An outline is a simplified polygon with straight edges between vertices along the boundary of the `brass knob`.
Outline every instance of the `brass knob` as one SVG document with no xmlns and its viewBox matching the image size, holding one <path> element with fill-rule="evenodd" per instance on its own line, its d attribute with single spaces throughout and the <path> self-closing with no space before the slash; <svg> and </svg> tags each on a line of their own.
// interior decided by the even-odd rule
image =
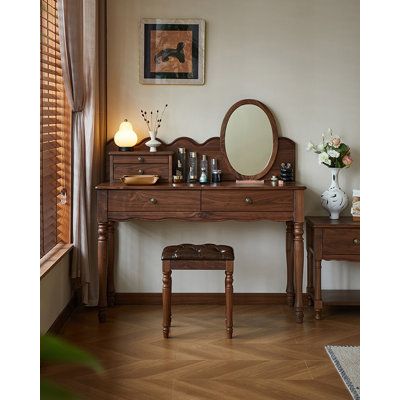
<svg viewBox="0 0 400 400">
<path fill-rule="evenodd" d="M 246 197 L 245 199 L 245 203 L 248 204 L 252 204 L 253 202 L 253 201 L 250 197 Z"/>
<path fill-rule="evenodd" d="M 142 175 L 143 174 L 143 170 L 141 169 L 139 169 L 138 172 L 138 174 Z"/>
<path fill-rule="evenodd" d="M 153 198 L 150 198 L 149 201 L 151 204 L 157 204 L 157 199 Z"/>
<path fill-rule="evenodd" d="M 353 240 L 353 244 L 358 245 L 360 244 L 360 240 L 356 238 L 354 239 Z"/>
<path fill-rule="evenodd" d="M 143 157 L 140 156 L 136 159 L 140 162 L 142 162 L 143 161 Z"/>
</svg>

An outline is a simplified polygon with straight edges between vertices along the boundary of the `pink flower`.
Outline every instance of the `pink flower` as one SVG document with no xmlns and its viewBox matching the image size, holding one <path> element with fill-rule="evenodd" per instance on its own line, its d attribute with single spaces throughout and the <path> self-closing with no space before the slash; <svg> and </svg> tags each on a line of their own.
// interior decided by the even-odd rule
<svg viewBox="0 0 400 400">
<path fill-rule="evenodd" d="M 347 167 L 351 165 L 353 161 L 351 157 L 349 156 L 351 155 L 345 155 L 342 160 L 343 164 L 345 164 L 346 167 L 347 165 Z"/>
<path fill-rule="evenodd" d="M 336 148 L 338 148 L 340 146 L 341 142 L 341 138 L 338 136 L 336 136 L 332 138 L 329 144 L 333 147 Z"/>
</svg>

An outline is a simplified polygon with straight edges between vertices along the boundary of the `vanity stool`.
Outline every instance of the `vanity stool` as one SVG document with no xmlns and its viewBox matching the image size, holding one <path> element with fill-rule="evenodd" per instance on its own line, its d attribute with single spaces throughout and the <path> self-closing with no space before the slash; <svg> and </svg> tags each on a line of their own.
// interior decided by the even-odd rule
<svg viewBox="0 0 400 400">
<path fill-rule="evenodd" d="M 225 319 L 227 337 L 232 339 L 233 329 L 233 320 L 232 316 L 233 300 L 233 282 L 234 252 L 232 247 L 223 245 L 205 244 L 201 245 L 184 244 L 165 247 L 162 252 L 163 292 L 162 298 L 163 300 L 163 334 L 164 338 L 168 338 L 171 324 L 171 284 L 172 286 L 171 270 L 225 270 L 226 320 Z"/>
</svg>

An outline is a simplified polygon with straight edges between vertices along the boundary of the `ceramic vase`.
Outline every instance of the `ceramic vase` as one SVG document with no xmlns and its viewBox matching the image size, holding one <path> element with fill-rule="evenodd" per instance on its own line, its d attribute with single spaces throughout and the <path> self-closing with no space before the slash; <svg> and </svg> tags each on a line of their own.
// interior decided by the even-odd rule
<svg viewBox="0 0 400 400">
<path fill-rule="evenodd" d="M 157 131 L 149 131 L 150 140 L 145 143 L 150 149 L 150 152 L 156 152 L 159 145 L 161 145 L 161 141 L 160 143 L 156 138 L 157 135 Z"/>
<path fill-rule="evenodd" d="M 324 208 L 330 213 L 330 219 L 335 220 L 339 219 L 340 213 L 347 207 L 348 203 L 348 197 L 344 191 L 340 188 L 338 179 L 341 168 L 329 168 L 331 172 L 332 178 L 331 184 L 328 190 L 322 193 L 321 198 L 321 203 Z"/>
</svg>

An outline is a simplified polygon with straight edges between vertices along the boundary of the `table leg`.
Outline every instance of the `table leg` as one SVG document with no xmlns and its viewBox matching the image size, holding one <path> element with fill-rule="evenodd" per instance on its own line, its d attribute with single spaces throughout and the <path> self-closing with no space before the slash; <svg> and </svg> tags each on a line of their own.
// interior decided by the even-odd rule
<svg viewBox="0 0 400 400">
<path fill-rule="evenodd" d="M 295 298 L 294 291 L 294 263 L 293 240 L 293 221 L 286 221 L 286 251 L 287 273 L 287 284 L 286 288 L 287 298 L 287 302 L 290 307 L 293 307 Z"/>
<path fill-rule="evenodd" d="M 307 283 L 308 305 L 311 306 L 313 305 L 313 290 L 314 292 L 313 283 L 313 256 L 312 252 L 307 249 Z"/>
<path fill-rule="evenodd" d="M 114 273 L 114 222 L 109 220 L 108 225 L 108 258 L 107 281 L 107 300 L 108 306 L 115 306 L 115 296 Z"/>
<path fill-rule="evenodd" d="M 315 260 L 314 263 L 315 285 L 314 307 L 315 317 L 317 320 L 321 319 L 322 306 L 321 291 L 321 260 Z"/>
<path fill-rule="evenodd" d="M 233 335 L 233 261 L 226 261 L 225 280 L 225 286 L 226 308 L 226 330 L 227 338 L 231 339 Z"/>
<path fill-rule="evenodd" d="M 107 222 L 98 222 L 98 262 L 99 284 L 99 293 L 98 312 L 98 316 L 99 322 L 106 322 L 107 296 Z"/>
<path fill-rule="evenodd" d="M 163 338 L 168 338 L 169 337 L 171 321 L 171 286 L 172 282 L 171 275 L 171 270 L 170 261 L 165 260 L 162 262 L 163 276 L 163 280 L 162 278 L 163 286 L 162 298 L 163 304 Z"/>
<path fill-rule="evenodd" d="M 302 286 L 303 274 L 304 251 L 303 232 L 303 223 L 295 222 L 294 225 L 294 264 L 295 286 L 295 303 L 296 323 L 302 323 L 304 315 L 303 310 Z"/>
</svg>

